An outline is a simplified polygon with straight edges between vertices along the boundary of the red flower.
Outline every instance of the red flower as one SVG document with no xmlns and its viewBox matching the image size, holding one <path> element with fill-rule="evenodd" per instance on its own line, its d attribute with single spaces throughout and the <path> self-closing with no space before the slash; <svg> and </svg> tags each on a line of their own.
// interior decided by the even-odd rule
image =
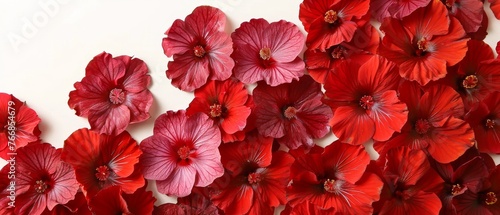
<svg viewBox="0 0 500 215">
<path fill-rule="evenodd" d="M 136 190 L 134 193 L 130 194 L 124 193 L 121 186 L 111 186 L 100 191 L 91 199 L 89 203 L 89 207 L 95 215 L 127 214 L 153 214 L 153 209 L 154 203 L 156 200 L 151 191 L 147 191 L 145 186 Z"/>
<path fill-rule="evenodd" d="M 297 56 L 302 51 L 304 42 L 304 36 L 297 26 L 293 23 L 282 20 L 278 22 L 269 23 L 264 19 L 253 19 L 248 22 L 243 22 L 237 30 L 231 35 L 234 43 L 234 52 L 232 56 L 236 63 L 234 69 L 235 77 L 246 84 L 251 84 L 264 79 L 267 85 L 276 86 L 283 83 L 289 83 L 293 80 L 296 80 L 304 74 L 304 62 Z"/>
<path fill-rule="evenodd" d="M 217 149 L 221 142 L 221 138 L 219 130 L 210 118 L 206 114 L 200 113 L 187 117 L 184 109 L 176 112 L 170 111 L 161 115 L 156 119 L 153 134 L 141 142 L 140 146 L 144 153 L 141 158 L 141 163 L 144 169 L 144 175 L 146 179 L 155 180 L 159 192 L 164 194 L 182 197 L 189 195 L 194 186 L 200 187 L 204 187 L 208 185 L 223 174 L 223 169 L 220 159 L 220 155 Z"/>
<path fill-rule="evenodd" d="M 446 6 L 449 11 L 449 14 L 454 17 L 460 22 L 464 29 L 466 33 L 477 32 L 481 25 L 483 18 L 484 7 L 483 6 L 483 0 L 441 0 L 444 5 Z"/>
<path fill-rule="evenodd" d="M 500 20 L 500 0 L 489 0 L 490 4 L 491 2 L 490 7 L 495 17 Z"/>
<path fill-rule="evenodd" d="M 10 169 L 13 163 L 8 162 L 0 171 L 0 204 L 4 206 L 0 208 L 0 214 L 9 215 L 13 215 L 14 213 L 15 206 L 15 202 L 11 203 L 14 199 L 16 195 L 16 189 L 20 189 L 13 184 L 11 186 L 11 181 L 12 177 L 15 177 L 14 172 L 15 174 L 15 171 L 11 171 Z M 10 204 L 14 204 L 14 205 L 10 205 Z"/>
<path fill-rule="evenodd" d="M 259 133 L 265 136 L 276 138 L 279 143 L 283 144 L 292 149 L 305 145 L 309 147 L 313 146 L 313 138 L 320 138 L 326 135 L 329 130 L 327 124 L 332 115 L 330 108 L 322 103 L 321 99 L 323 95 L 321 91 L 321 85 L 315 82 L 308 76 L 304 76 L 298 81 L 294 81 L 289 84 L 283 84 L 276 87 L 272 87 L 261 83 L 254 89 L 253 93 L 255 105 L 256 123 Z"/>
<path fill-rule="evenodd" d="M 414 82 L 405 82 L 400 88 L 400 97 L 408 106 L 409 111 L 408 120 L 402 129 L 401 134 L 396 135 L 386 142 L 376 142 L 374 146 L 379 153 L 383 154 L 388 150 L 400 146 L 405 146 L 414 149 L 424 149 L 436 160 L 441 163 L 448 163 L 455 160 L 463 154 L 466 150 L 475 144 L 474 133 L 468 123 L 461 119 L 464 114 L 464 106 L 459 94 L 449 87 L 442 85 L 436 85 L 429 87 L 425 92 Z"/>
<path fill-rule="evenodd" d="M 397 68 L 394 64 L 379 56 L 373 56 L 360 66 L 356 63 L 351 62 L 346 65 L 335 74 L 330 75 L 325 82 L 325 97 L 323 101 L 331 107 L 334 114 L 330 122 L 333 133 L 343 142 L 357 145 L 365 143 L 372 138 L 378 141 L 385 141 L 389 139 L 395 131 L 400 132 L 402 127 L 407 120 L 408 111 L 406 105 L 399 100 L 396 91 L 401 79 L 397 72 Z"/>
<path fill-rule="evenodd" d="M 304 53 L 304 60 L 310 76 L 317 82 L 323 84 L 328 74 L 333 73 L 339 68 L 341 63 L 345 63 L 349 59 L 356 59 L 362 57 L 362 54 L 371 53 L 376 53 L 380 42 L 380 36 L 376 29 L 371 25 L 368 24 L 363 27 L 358 28 L 354 34 L 353 39 L 349 42 L 342 42 L 341 44 L 333 46 L 324 51 L 309 49 Z"/>
<path fill-rule="evenodd" d="M 244 137 L 244 133 L 240 135 L 236 133 L 241 133 L 247 123 L 247 119 L 251 112 L 251 108 L 248 106 L 248 102 L 252 102 L 249 98 L 248 92 L 242 83 L 234 79 L 229 79 L 225 81 L 210 81 L 205 85 L 195 91 L 195 98 L 190 104 L 188 109 L 186 110 L 186 114 L 190 116 L 200 112 L 207 114 L 219 127 L 221 132 L 223 142 L 231 142 L 240 138 L 239 135 Z"/>
<path fill-rule="evenodd" d="M 380 22 L 382 22 L 385 18 L 390 17 L 398 19 L 401 19 L 409 15 L 418 9 L 427 6 L 431 0 L 408 0 L 404 1 L 394 0 L 372 0 L 370 3 L 370 9 L 372 16 Z"/>
<path fill-rule="evenodd" d="M 41 214 L 44 215 L 92 215 L 92 214 L 88 207 L 86 198 L 85 197 L 83 193 L 84 192 L 78 192 L 76 195 L 74 200 L 69 200 L 66 204 L 62 205 L 58 205 L 56 206 L 50 211 L 47 209 Z"/>
<path fill-rule="evenodd" d="M 287 204 L 285 208 L 280 214 L 281 215 L 306 215 L 304 214 L 311 215 L 319 215 L 330 214 L 334 214 L 335 210 L 335 208 L 331 208 L 327 210 L 326 209 L 322 209 L 319 207 L 307 201 L 302 201 L 304 202 L 300 203 L 293 207 L 289 204 Z"/>
<path fill-rule="evenodd" d="M 476 138 L 477 143 L 477 147 L 480 152 L 491 153 L 495 153 L 500 154 L 500 136 L 498 135 L 500 131 L 500 92 L 494 92 L 482 102 L 476 110 L 471 112 L 467 119 L 474 131 Z"/>
<path fill-rule="evenodd" d="M 234 66 L 234 62 L 230 57 L 232 50 L 232 42 L 230 36 L 224 32 L 226 22 L 226 18 L 223 12 L 216 8 L 208 6 L 199 6 L 193 10 L 191 14 L 186 17 L 184 21 L 177 19 L 165 33 L 167 37 L 163 39 L 162 45 L 165 55 L 169 57 L 173 56 L 173 60 L 168 63 L 167 77 L 172 80 L 172 85 L 184 91 L 192 91 L 204 85 L 208 79 L 213 80 L 225 80 L 231 76 L 231 72 Z"/>
<path fill-rule="evenodd" d="M 75 168 L 77 180 L 82 184 L 82 188 L 88 200 L 92 198 L 97 192 L 107 187 L 116 185 L 121 186 L 123 191 L 127 193 L 132 193 L 144 185 L 145 181 L 138 165 L 139 157 L 142 153 L 139 148 L 136 141 L 126 131 L 116 136 L 101 134 L 83 128 L 74 132 L 65 140 L 62 155 L 62 159 L 70 164 Z"/>
<path fill-rule="evenodd" d="M 357 28 L 363 26 L 367 21 L 369 17 L 368 16 L 364 17 L 367 13 L 369 8 L 369 0 L 304 0 L 300 6 L 299 17 L 305 29 L 308 33 L 306 43 L 309 49 L 318 49 L 321 51 L 325 51 L 330 47 L 345 42 L 351 41 Z"/>
<path fill-rule="evenodd" d="M 70 91 L 68 104 L 71 108 L 76 110 L 76 115 L 88 118 L 91 128 L 97 132 L 112 135 L 117 135 L 125 130 L 128 124 L 136 123 L 144 121 L 150 117 L 148 112 L 153 100 L 152 94 L 147 88 L 151 81 L 146 64 L 142 60 L 125 56 L 120 56 L 113 58 L 110 54 L 103 52 L 92 59 L 87 66 L 85 76 L 81 81 L 74 84 L 76 90 Z"/>
<path fill-rule="evenodd" d="M 272 152 L 273 139 L 260 136 L 256 131 L 246 136 L 244 141 L 221 145 L 220 150 L 225 170 L 225 176 L 214 181 L 214 185 L 217 189 L 211 197 L 213 203 L 223 210 L 227 214 L 272 214 L 276 206 L 286 204 L 286 196 L 285 189 L 289 181 L 290 167 L 293 162 L 293 158 L 284 151 L 278 151 Z M 223 183 L 229 180 L 227 184 Z"/>
<path fill-rule="evenodd" d="M 48 143 L 42 143 L 38 144 L 32 144 L 17 150 L 16 165 L 16 191 L 15 214 L 21 214 L 40 215 L 46 208 L 52 210 L 56 205 L 65 204 L 74 198 L 79 188 L 79 185 L 75 177 L 75 171 L 70 165 L 61 161 L 61 149 L 56 149 Z"/>
<path fill-rule="evenodd" d="M 12 157 L 8 154 L 15 152 L 17 149 L 27 145 L 28 143 L 36 141 L 39 139 L 40 131 L 38 126 L 40 119 L 34 110 L 28 107 L 22 102 L 12 95 L 0 93 L 0 157 L 8 161 Z"/>
<path fill-rule="evenodd" d="M 416 81 L 423 86 L 430 81 L 439 79 L 445 77 L 446 73 L 446 66 L 453 66 L 463 59 L 467 50 L 466 44 L 468 39 L 463 38 L 466 34 L 459 22 L 454 18 L 449 16 L 445 6 L 438 0 L 433 0 L 430 5 L 424 8 L 420 8 L 410 15 L 401 20 L 392 18 L 385 19 L 380 29 L 385 32 L 385 36 L 382 41 L 382 45 L 379 50 L 380 54 L 393 61 L 399 66 L 400 75 L 409 80 Z"/>
<path fill-rule="evenodd" d="M 290 152 L 296 159 L 291 168 L 291 176 L 293 181 L 287 190 L 287 197 L 291 206 L 294 207 L 303 202 L 307 201 L 323 209 L 333 209 L 336 214 L 370 214 L 373 212 L 372 203 L 378 200 L 383 183 L 375 174 L 365 171 L 370 161 L 369 156 L 362 145 L 356 146 L 345 144 L 337 141 L 327 146 L 323 149 L 317 146 L 308 153 L 304 153 L 304 147 Z"/>
<path fill-rule="evenodd" d="M 378 161 L 382 170 L 379 174 L 384 178 L 385 182 L 384 189 L 381 196 L 381 202 L 377 203 L 382 206 L 379 212 L 380 215 L 405 214 L 411 215 L 428 214 L 438 214 L 442 206 L 439 197 L 435 194 L 442 186 L 443 181 L 435 171 L 431 167 L 426 157 L 425 153 L 421 150 L 412 150 L 406 147 L 400 147 L 391 150 L 384 156 L 379 157 Z"/>
</svg>

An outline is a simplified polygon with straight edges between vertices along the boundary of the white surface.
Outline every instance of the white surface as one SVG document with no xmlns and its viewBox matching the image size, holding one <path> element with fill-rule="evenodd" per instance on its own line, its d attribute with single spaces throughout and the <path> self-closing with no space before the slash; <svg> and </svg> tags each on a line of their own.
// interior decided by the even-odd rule
<svg viewBox="0 0 500 215">
<path fill-rule="evenodd" d="M 186 93 L 172 86 L 165 75 L 166 66 L 169 59 L 163 54 L 161 43 L 164 33 L 175 19 L 184 19 L 196 6 L 203 5 L 216 6 L 225 12 L 228 19 L 227 31 L 232 32 L 241 22 L 256 18 L 264 18 L 271 22 L 282 19 L 296 23 L 303 30 L 298 17 L 300 0 L 203 0 L 191 1 L 157 0 L 146 1 L 114 0 L 103 1 L 99 0 L 74 1 L 66 0 L 27 0 L 23 1 L 1 0 L 0 15 L 0 92 L 11 93 L 34 109 L 42 120 L 40 125 L 42 141 L 52 144 L 56 147 L 62 147 L 65 139 L 74 131 L 83 127 L 89 127 L 87 119 L 76 116 L 67 104 L 69 92 L 74 89 L 73 84 L 83 78 L 86 65 L 96 55 L 104 51 L 116 55 L 130 55 L 144 60 L 148 65 L 152 79 L 151 90 L 154 96 L 154 103 L 151 109 L 151 118 L 145 122 L 131 126 L 127 129 L 138 142 L 152 134 L 153 123 L 157 116 L 168 110 L 186 109 L 194 96 L 190 93 Z M 500 22 L 494 18 L 487 3 L 486 10 L 490 19 L 489 34 L 485 41 L 494 48 L 500 37 Z M 335 139 L 332 134 L 319 142 L 325 144 Z M 161 195 L 156 195 L 160 203 L 171 199 Z M 500 158 L 496 155 L 496 163 L 500 163 Z M 0 166 L 6 164 L 2 159 Z M 48 3 L 53 3 L 48 7 L 44 7 Z"/>
</svg>

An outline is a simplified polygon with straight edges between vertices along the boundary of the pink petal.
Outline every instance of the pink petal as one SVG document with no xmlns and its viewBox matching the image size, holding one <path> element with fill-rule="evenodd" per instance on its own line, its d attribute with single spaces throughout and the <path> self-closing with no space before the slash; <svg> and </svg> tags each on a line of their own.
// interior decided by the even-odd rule
<svg viewBox="0 0 500 215">
<path fill-rule="evenodd" d="M 143 173 L 145 178 L 151 180 L 163 180 L 167 179 L 172 172 L 176 166 L 176 162 L 175 157 L 176 153 L 169 144 L 164 144 L 166 143 L 165 139 L 159 136 L 152 136 L 143 140 L 140 145 L 142 151 L 144 152 L 141 157 L 140 162 L 143 168 Z"/>
<path fill-rule="evenodd" d="M 283 20 L 271 23 L 267 28 L 263 40 L 263 46 L 271 48 L 272 58 L 279 62 L 288 62 L 293 61 L 302 50 L 304 45 L 305 39 L 303 34 L 295 24 Z"/>
<path fill-rule="evenodd" d="M 206 83 L 208 78 L 210 74 L 209 67 L 209 61 L 205 58 L 200 60 L 190 52 L 187 52 L 182 54 L 174 55 L 174 60 L 168 63 L 167 78 L 172 79 L 172 85 L 184 91 L 192 91 L 202 86 Z"/>
<path fill-rule="evenodd" d="M 146 64 L 141 59 L 133 58 L 128 60 L 128 66 L 125 75 L 125 80 L 123 80 L 123 88 L 128 92 L 137 93 L 148 89 L 147 88 L 151 82 L 151 78 L 148 74 L 148 68 Z M 123 58 L 129 58 L 131 57 L 125 56 L 120 56 Z"/>
<path fill-rule="evenodd" d="M 192 162 L 191 164 L 196 171 L 197 175 L 194 186 L 201 187 L 205 187 L 212 183 L 216 179 L 224 174 L 224 169 L 221 162 L 221 157 L 219 152 L 216 147 L 211 149 L 213 150 L 208 149 L 202 150 L 203 149 L 196 150 L 197 154 L 196 158 L 191 158 Z"/>
<path fill-rule="evenodd" d="M 230 36 L 223 32 L 212 33 L 214 34 L 211 37 L 207 38 L 207 46 L 208 56 L 209 64 L 211 71 L 211 80 L 226 80 L 231 76 L 234 65 L 235 64 L 233 60 L 230 56 L 233 50 L 232 47 L 232 42 Z"/>
<path fill-rule="evenodd" d="M 160 180 L 156 181 L 157 188 L 159 192 L 168 195 L 173 195 L 179 197 L 184 197 L 190 194 L 192 189 L 195 182 L 196 170 L 191 166 L 177 166 L 168 178 L 164 180 Z"/>
<path fill-rule="evenodd" d="M 115 106 L 111 105 L 111 103 L 98 103 L 93 106 L 89 115 L 89 122 L 91 126 L 92 130 L 95 130 L 100 133 L 111 135 L 116 135 L 120 133 L 125 130 L 128 125 L 130 121 L 130 111 L 127 106 L 123 105 Z"/>
</svg>

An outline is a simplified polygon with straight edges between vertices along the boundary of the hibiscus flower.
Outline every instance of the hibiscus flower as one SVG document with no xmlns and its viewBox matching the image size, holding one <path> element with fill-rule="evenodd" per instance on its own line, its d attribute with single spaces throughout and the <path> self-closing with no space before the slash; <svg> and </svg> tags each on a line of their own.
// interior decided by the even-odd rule
<svg viewBox="0 0 500 215">
<path fill-rule="evenodd" d="M 369 20 L 369 16 L 364 16 L 367 14 L 369 7 L 369 0 L 305 0 L 300 4 L 299 17 L 305 29 L 308 33 L 306 43 L 309 49 L 318 49 L 321 51 L 325 51 L 330 47 L 345 42 L 351 41 L 357 28 L 362 26 Z"/>
<path fill-rule="evenodd" d="M 333 73 L 339 68 L 341 63 L 345 63 L 349 59 L 360 58 L 364 54 L 371 54 L 376 53 L 380 42 L 380 36 L 376 29 L 371 25 L 368 24 L 363 27 L 358 28 L 354 34 L 353 39 L 349 42 L 342 42 L 341 44 L 333 46 L 324 51 L 309 49 L 304 53 L 304 60 L 310 76 L 317 82 L 323 84 L 328 74 Z"/>
<path fill-rule="evenodd" d="M 305 201 L 313 204 L 323 209 L 333 209 L 335 214 L 369 214 L 373 213 L 372 202 L 379 200 L 380 192 L 383 184 L 379 177 L 369 171 L 365 171 L 370 161 L 370 157 L 362 145 L 355 146 L 336 141 L 322 149 L 316 145 L 309 153 L 305 153 L 304 147 L 294 150 L 290 152 L 295 158 L 291 171 L 292 182 L 287 189 L 287 196 L 290 206 L 294 207 Z"/>
<path fill-rule="evenodd" d="M 231 142 L 235 140 L 242 140 L 244 137 L 244 132 L 242 132 L 247 123 L 247 119 L 251 113 L 251 109 L 248 103 L 252 101 L 245 86 L 240 82 L 234 79 L 229 79 L 225 81 L 210 81 L 205 85 L 195 91 L 195 97 L 186 110 L 186 114 L 190 116 L 200 112 L 207 114 L 220 129 L 223 142 Z"/>
<path fill-rule="evenodd" d="M 126 131 L 116 136 L 101 134 L 83 128 L 74 132 L 65 140 L 62 152 L 62 159 L 73 166 L 76 171 L 76 177 L 88 199 L 92 198 L 99 191 L 107 187 L 116 185 L 121 186 L 123 191 L 127 193 L 132 193 L 136 190 L 144 185 L 145 181 L 138 165 L 139 157 L 142 153 L 136 141 Z"/>
<path fill-rule="evenodd" d="M 295 24 L 282 20 L 277 22 L 269 23 L 264 19 L 253 19 L 248 22 L 243 22 L 235 31 L 232 35 L 234 46 L 234 52 L 231 56 L 235 61 L 234 73 L 235 77 L 246 84 L 251 84 L 264 79 L 268 85 L 275 86 L 284 83 L 289 83 L 293 80 L 298 80 L 304 73 L 305 64 L 298 56 L 302 50 L 305 38 L 303 34 Z"/>
<path fill-rule="evenodd" d="M 40 123 L 40 119 L 34 110 L 26 106 L 27 105 L 12 95 L 3 93 L 0 93 L 0 157 L 8 161 L 12 157 L 8 154 L 15 152 L 17 149 L 27 145 L 28 143 L 37 141 L 39 139 L 40 131 L 37 125 Z"/>
<path fill-rule="evenodd" d="M 441 0 L 448 10 L 450 15 L 456 18 L 460 22 L 464 29 L 466 33 L 477 32 L 481 25 L 483 19 L 483 15 L 484 9 L 482 0 Z"/>
<path fill-rule="evenodd" d="M 68 104 L 70 108 L 74 109 L 77 116 L 87 117 L 91 126 L 92 130 L 109 135 L 117 135 L 125 130 L 128 124 L 136 123 L 144 121 L 150 117 L 148 112 L 153 100 L 152 94 L 147 88 L 151 81 L 146 64 L 142 60 L 125 56 L 120 56 L 113 58 L 110 54 L 103 52 L 92 59 L 87 66 L 85 76 L 81 81 L 74 84 L 76 90 L 70 91 Z"/>
<path fill-rule="evenodd" d="M 500 131 L 500 92 L 494 92 L 481 103 L 477 109 L 469 114 L 466 120 L 468 121 L 473 129 L 476 136 L 477 146 L 480 152 L 489 153 L 493 153 L 500 154 L 500 136 L 498 135 Z"/>
<path fill-rule="evenodd" d="M 294 81 L 289 84 L 283 84 L 276 87 L 269 86 L 261 82 L 253 91 L 253 95 L 255 106 L 256 123 L 259 133 L 265 136 L 276 138 L 279 143 L 283 144 L 292 149 L 305 145 L 309 147 L 313 146 L 313 138 L 320 138 L 324 136 L 328 133 L 328 121 L 332 116 L 331 109 L 320 101 L 323 96 L 321 89 L 321 85 L 308 76 L 304 76 L 298 81 Z"/>
<path fill-rule="evenodd" d="M 372 16 L 380 22 L 381 22 L 385 19 L 383 18 L 392 17 L 397 19 L 401 19 L 409 15 L 419 8 L 426 7 L 432 0 L 408 0 L 404 1 L 394 0 L 372 0 L 370 3 L 370 11 L 372 14 Z"/>
<path fill-rule="evenodd" d="M 63 205 L 59 205 L 55 206 L 50 212 L 47 208 L 42 214 L 43 215 L 92 215 L 91 211 L 89 209 L 87 204 L 87 200 L 84 195 L 83 192 L 77 192 L 75 199 L 69 201 L 65 204 Z"/>
<path fill-rule="evenodd" d="M 400 74 L 403 78 L 413 81 L 417 81 L 420 85 L 425 85 L 430 81 L 439 79 L 445 77 L 446 73 L 446 67 L 455 65 L 465 56 L 467 49 L 466 43 L 469 40 L 464 38 L 466 36 L 465 32 L 457 19 L 453 17 L 449 17 L 445 6 L 438 0 L 433 0 L 429 6 L 418 9 L 414 12 L 401 20 L 393 18 L 385 19 L 380 28 L 386 34 L 379 49 L 380 55 L 384 56 L 398 65 Z"/>
<path fill-rule="evenodd" d="M 230 57 L 232 51 L 232 42 L 230 36 L 224 32 L 226 22 L 226 18 L 223 12 L 216 8 L 208 6 L 199 6 L 189 15 L 183 20 L 177 19 L 165 33 L 167 37 L 163 39 L 162 45 L 164 52 L 167 57 L 173 57 L 173 60 L 168 63 L 167 77 L 172 80 L 172 85 L 184 91 L 192 91 L 204 85 L 208 79 L 213 80 L 224 80 L 230 77 L 234 66 L 234 62 Z"/>
<path fill-rule="evenodd" d="M 17 150 L 16 165 L 16 185 L 15 214 L 22 214 L 39 215 L 46 209 L 51 210 L 57 205 L 67 203 L 74 198 L 79 188 L 75 175 L 75 170 L 68 164 L 61 161 L 61 149 L 56 149 L 48 143 L 39 143 L 37 144 L 31 144 Z"/>
<path fill-rule="evenodd" d="M 146 191 L 146 186 L 138 189 L 133 193 L 129 194 L 122 191 L 122 187 L 118 186 L 111 186 L 100 191 L 91 199 L 89 203 L 89 207 L 95 215 L 127 214 L 153 214 L 153 209 L 154 203 L 156 199 L 151 191 Z"/>
<path fill-rule="evenodd" d="M 293 162 L 293 158 L 287 153 L 283 151 L 278 151 L 272 152 L 273 139 L 260 136 L 256 131 L 246 136 L 245 141 L 225 144 L 219 147 L 221 154 L 226 176 L 218 179 L 213 183 L 216 190 L 211 197 L 212 202 L 220 208 L 227 214 L 272 214 L 274 210 L 277 206 L 286 204 L 286 196 L 285 189 L 289 181 L 290 167 Z M 228 179 L 229 183 L 225 183 Z"/>
<path fill-rule="evenodd" d="M 464 115 L 464 106 L 459 94 L 450 87 L 442 85 L 434 85 L 423 91 L 416 82 L 405 82 L 399 89 L 400 95 L 400 99 L 407 104 L 409 111 L 408 116 L 408 120 L 401 130 L 401 134 L 397 134 L 386 142 L 375 142 L 374 147 L 381 154 L 392 148 L 403 146 L 413 149 L 424 149 L 432 158 L 441 163 L 448 163 L 455 160 L 463 154 L 475 144 L 474 132 L 468 123 L 461 119 Z"/>
<path fill-rule="evenodd" d="M 401 79 L 397 72 L 397 67 L 392 63 L 380 56 L 374 56 L 360 66 L 356 63 L 351 62 L 345 65 L 334 74 L 328 76 L 325 82 L 325 97 L 322 101 L 331 107 L 334 113 L 330 123 L 333 133 L 343 142 L 357 145 L 365 143 L 372 138 L 378 141 L 385 141 L 389 139 L 394 132 L 400 132 L 402 127 L 407 120 L 408 110 L 406 105 L 398 99 L 397 90 Z"/>
<path fill-rule="evenodd" d="M 169 111 L 161 115 L 156 119 L 152 136 L 147 138 L 141 142 L 140 146 L 144 153 L 141 157 L 141 163 L 144 169 L 144 175 L 146 179 L 152 180 L 156 180 L 157 189 L 160 193 L 182 197 L 189 195 L 194 186 L 201 187 L 205 187 L 213 182 L 213 180 L 223 175 L 223 168 L 220 159 L 220 154 L 217 148 L 221 142 L 221 137 L 219 129 L 207 115 L 203 113 L 198 113 L 188 117 L 183 109 L 176 112 Z"/>
</svg>

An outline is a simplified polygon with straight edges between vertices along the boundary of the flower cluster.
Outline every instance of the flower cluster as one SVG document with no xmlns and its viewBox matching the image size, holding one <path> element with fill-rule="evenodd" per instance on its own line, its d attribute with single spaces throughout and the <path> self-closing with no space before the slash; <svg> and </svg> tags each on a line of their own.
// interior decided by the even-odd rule
<svg viewBox="0 0 500 215">
<path fill-rule="evenodd" d="M 91 128 L 80 128 L 69 135 L 61 150 L 41 141 L 37 113 L 11 95 L 0 93 L 0 155 L 5 160 L 16 151 L 16 193 L 18 206 L 0 208 L 2 214 L 242 214 L 261 215 L 274 214 L 277 207 L 284 206 L 283 215 L 294 214 L 500 214 L 500 165 L 496 165 L 490 154 L 500 154 L 500 61 L 490 46 L 483 41 L 488 23 L 481 0 L 422 0 L 408 1 L 386 0 L 304 0 L 299 6 L 299 16 L 307 36 L 293 23 L 282 20 L 270 23 L 264 19 L 252 19 L 243 23 L 230 34 L 226 32 L 226 16 L 221 10 L 208 6 L 199 6 L 183 20 L 177 19 L 165 34 L 162 45 L 165 55 L 172 58 L 165 73 L 175 87 L 194 94 L 194 98 L 185 110 L 168 110 L 156 118 L 151 135 L 138 143 L 126 129 L 129 124 L 142 122 L 149 118 L 153 97 L 148 88 L 151 81 L 146 64 L 138 58 L 100 53 L 89 62 L 83 78 L 69 94 L 68 106 L 79 116 L 87 118 Z M 0 182 L 0 204 L 9 202 L 10 178 L 1 177 Z M 177 202 L 158 205 L 151 189 L 159 193 L 177 197 Z M 323 147 L 315 143 L 331 132 L 339 139 Z M 490 0 L 492 10 L 499 19 L 500 1 Z M 371 17 L 381 22 L 382 36 L 370 23 Z M 376 160 L 367 151 L 372 141 Z M 9 173 L 10 164 L 1 169 L 2 176 Z M 500 53 L 500 41 L 495 50 Z M 148 187 L 148 181 L 156 186 Z"/>
</svg>

